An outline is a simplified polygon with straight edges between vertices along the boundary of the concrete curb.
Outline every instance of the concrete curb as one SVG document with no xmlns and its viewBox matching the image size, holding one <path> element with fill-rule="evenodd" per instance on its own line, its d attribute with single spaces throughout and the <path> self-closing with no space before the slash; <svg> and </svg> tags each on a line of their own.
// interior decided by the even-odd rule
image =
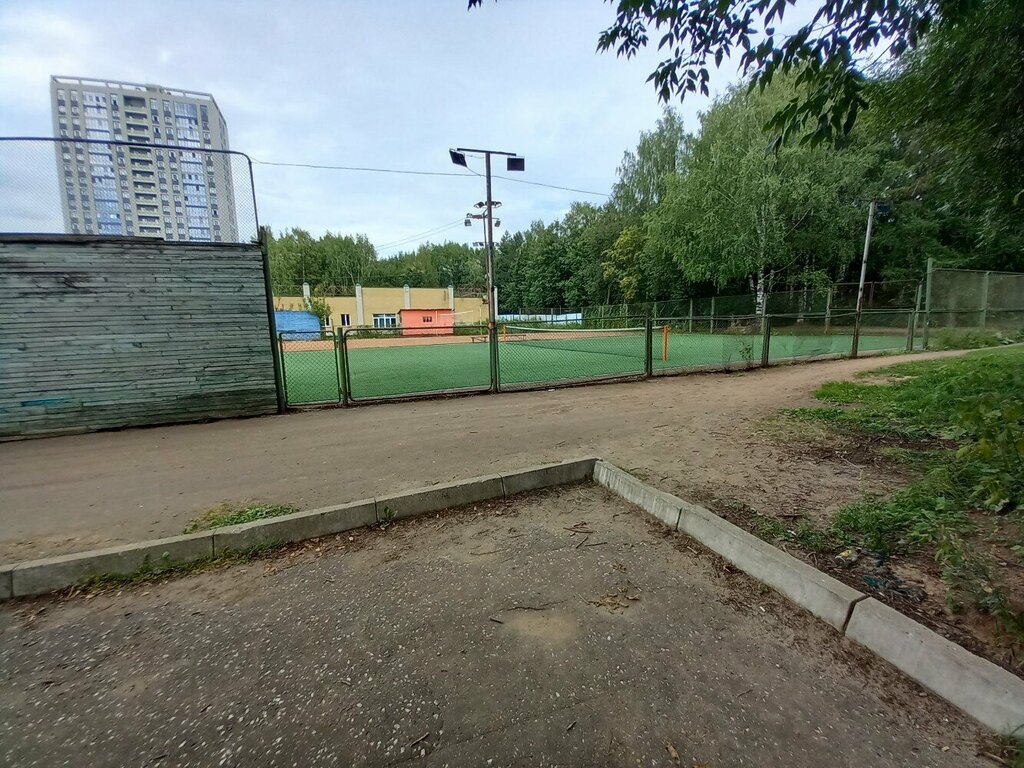
<svg viewBox="0 0 1024 768">
<path fill-rule="evenodd" d="M 496 474 L 472 478 L 467 480 L 441 484 L 376 498 L 376 520 L 400 519 L 453 507 L 461 506 L 504 496 L 501 475 Z"/>
<path fill-rule="evenodd" d="M 79 584 L 91 577 L 107 574 L 128 574 L 144 567 L 220 556 L 227 552 L 296 542 L 339 533 L 383 521 L 391 510 L 398 519 L 513 495 L 521 492 L 591 479 L 596 459 L 591 457 L 535 466 L 522 470 L 425 487 L 373 499 L 368 499 L 192 534 L 14 564 L 0 565 L 0 600 L 44 594 Z"/>
<path fill-rule="evenodd" d="M 838 630 L 843 631 L 855 603 L 867 596 L 839 581 L 827 576 L 811 566 L 787 554 L 705 509 L 653 488 L 613 465 L 599 460 L 595 469 L 595 481 L 640 507 L 675 530 L 685 533 L 738 568 L 774 589 Z"/>
<path fill-rule="evenodd" d="M 46 593 L 79 583 L 91 577 L 113 573 L 130 573 L 143 567 L 213 557 L 213 535 L 209 532 L 160 539 L 129 545 L 43 559 L 14 565 L 12 572 L 12 597 L 21 597 Z"/>
<path fill-rule="evenodd" d="M 674 530 L 685 533 L 738 568 L 777 591 L 827 623 L 982 724 L 1005 736 L 1017 732 L 1024 722 L 1024 680 L 948 640 L 901 613 L 832 578 L 728 522 L 708 510 L 655 489 L 614 465 L 598 460 L 594 473 L 595 481 L 638 506 Z"/>
<path fill-rule="evenodd" d="M 0 566 L 0 601 L 13 598 L 13 583 L 12 579 L 13 565 Z"/>
<path fill-rule="evenodd" d="M 273 518 L 212 530 L 214 556 L 219 556 L 227 552 L 248 549 L 254 547 L 292 543 L 337 533 L 374 524 L 377 520 L 374 498 Z"/>
<path fill-rule="evenodd" d="M 517 494 L 554 486 L 591 480 L 597 459 L 592 457 L 576 460 L 569 460 L 553 464 L 531 466 L 519 471 L 508 473 L 501 473 L 503 492 L 506 498 Z"/>
<path fill-rule="evenodd" d="M 986 726 L 1001 734 L 1010 735 L 1024 724 L 1024 680 L 971 652 L 871 597 L 856 605 L 845 635 L 887 661 L 909 677 L 948 701 Z"/>
</svg>

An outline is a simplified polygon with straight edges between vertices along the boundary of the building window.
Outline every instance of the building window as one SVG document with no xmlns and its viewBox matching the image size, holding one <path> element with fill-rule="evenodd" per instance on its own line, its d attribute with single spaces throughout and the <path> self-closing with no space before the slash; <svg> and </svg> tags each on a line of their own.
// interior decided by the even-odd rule
<svg viewBox="0 0 1024 768">
<path fill-rule="evenodd" d="M 373 314 L 373 328 L 395 328 L 398 324 L 398 319 L 396 314 Z"/>
<path fill-rule="evenodd" d="M 427 323 L 431 323 L 434 319 L 430 316 L 422 316 L 422 322 Z"/>
<path fill-rule="evenodd" d="M 351 325 L 350 318 L 350 314 L 340 314 L 340 322 L 341 326 L 346 327 Z"/>
</svg>

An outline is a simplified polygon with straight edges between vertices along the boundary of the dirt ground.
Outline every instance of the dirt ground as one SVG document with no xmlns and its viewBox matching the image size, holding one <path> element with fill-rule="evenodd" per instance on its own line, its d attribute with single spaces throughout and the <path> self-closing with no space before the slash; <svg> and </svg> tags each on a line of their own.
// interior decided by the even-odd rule
<svg viewBox="0 0 1024 768">
<path fill-rule="evenodd" d="M 601 455 L 665 490 L 689 498 L 721 497 L 774 513 L 810 513 L 836 509 L 867 491 L 894 488 L 901 478 L 843 461 L 821 461 L 791 453 L 765 431 L 765 420 L 779 409 L 814 404 L 810 394 L 818 385 L 905 358 L 875 357 L 727 374 L 693 375 L 622 384 L 314 411 L 280 416 L 62 437 L 0 444 L 0 562 L 14 562 L 180 533 L 190 519 L 219 503 L 261 501 L 309 508 L 572 457 Z"/>
<path fill-rule="evenodd" d="M 250 564 L 96 596 L 23 601 L 0 608 L 0 761 L 4 765 L 381 766 L 412 760 L 427 766 L 792 766 L 988 766 L 991 743 L 957 713 L 773 594 L 645 518 L 603 488 L 581 485 L 400 523 L 386 531 L 368 530 L 314 542 Z"/>
</svg>

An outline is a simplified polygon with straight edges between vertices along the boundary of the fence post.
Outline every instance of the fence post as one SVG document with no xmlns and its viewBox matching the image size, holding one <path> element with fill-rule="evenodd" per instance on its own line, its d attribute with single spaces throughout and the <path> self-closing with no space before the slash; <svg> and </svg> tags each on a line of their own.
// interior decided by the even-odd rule
<svg viewBox="0 0 1024 768">
<path fill-rule="evenodd" d="M 692 296 L 689 300 L 688 332 L 692 334 L 693 332 L 694 303 Z"/>
<path fill-rule="evenodd" d="M 351 374 L 348 354 L 347 339 L 348 330 L 343 330 L 341 340 L 341 350 L 343 370 L 344 384 L 342 392 L 343 394 L 343 405 L 349 405 L 352 401 L 351 390 L 352 392 L 351 381 Z"/>
<path fill-rule="evenodd" d="M 287 377 L 285 367 L 285 359 L 283 351 L 283 334 L 279 333 L 277 346 L 278 348 L 278 357 L 280 361 L 281 395 L 283 399 L 283 405 L 279 406 L 279 412 L 283 413 L 288 400 L 287 391 Z"/>
<path fill-rule="evenodd" d="M 990 271 L 986 271 L 983 276 L 982 285 L 981 310 L 981 328 L 984 329 L 987 324 L 987 320 L 989 293 L 989 289 Z"/>
<path fill-rule="evenodd" d="M 824 332 L 826 336 L 830 333 L 831 309 L 832 304 L 834 287 L 830 285 L 826 295 L 826 301 L 824 325 Z"/>
<path fill-rule="evenodd" d="M 338 401 L 344 405 L 345 396 L 344 395 L 344 366 L 342 357 L 341 342 L 343 331 L 340 329 L 335 329 L 334 336 L 334 340 L 336 363 L 336 369 L 338 388 Z"/>
<path fill-rule="evenodd" d="M 488 324 L 488 331 L 489 360 L 490 370 L 490 385 L 489 392 L 496 393 L 500 391 L 499 378 L 498 343 L 498 333 L 496 324 Z"/>
<path fill-rule="evenodd" d="M 770 350 L 771 330 L 772 318 L 768 315 L 764 315 L 762 319 L 762 339 L 761 362 L 761 367 L 768 367 L 770 358 Z"/>
<path fill-rule="evenodd" d="M 927 268 L 925 280 L 925 316 L 923 330 L 923 349 L 927 351 L 929 344 L 930 320 L 930 316 L 932 300 L 932 281 L 934 265 L 934 259 L 930 257 L 927 261 Z"/>
<path fill-rule="evenodd" d="M 652 349 L 653 343 L 653 322 L 649 313 L 645 319 L 645 349 L 644 372 L 646 377 L 650 378 L 653 374 L 653 353 Z"/>
<path fill-rule="evenodd" d="M 272 360 L 274 371 L 277 413 L 285 413 L 287 400 L 282 343 L 276 328 L 276 321 L 269 261 L 268 238 L 269 228 L 261 227 L 258 231 L 258 237 L 261 254 L 263 277 Z"/>
<path fill-rule="evenodd" d="M 715 298 L 713 295 L 711 298 L 711 308 L 710 313 L 711 317 L 710 322 L 710 333 L 713 334 L 715 329 Z"/>
<path fill-rule="evenodd" d="M 908 351 L 913 351 L 914 347 L 914 340 L 916 336 L 917 327 L 922 298 L 923 284 L 919 282 L 917 288 L 914 309 L 911 316 L 909 337 L 908 342 Z"/>
</svg>

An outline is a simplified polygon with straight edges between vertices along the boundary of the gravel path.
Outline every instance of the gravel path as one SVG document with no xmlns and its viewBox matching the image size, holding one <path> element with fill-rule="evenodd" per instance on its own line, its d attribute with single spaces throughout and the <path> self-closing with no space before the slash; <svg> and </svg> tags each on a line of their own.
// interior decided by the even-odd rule
<svg viewBox="0 0 1024 768">
<path fill-rule="evenodd" d="M 894 362 L 892 357 L 810 364 L 737 374 L 697 375 L 623 384 L 308 412 L 284 416 L 104 433 L 0 444 L 0 562 L 9 562 L 180 533 L 191 518 L 224 501 L 265 501 L 309 508 L 571 457 L 599 455 L 635 472 L 667 491 L 700 498 L 717 493 L 759 508 L 766 504 L 835 508 L 881 481 L 848 464 L 827 465 L 791 458 L 757 433 L 761 422 L 780 408 L 812 404 L 809 393 L 821 383 Z"/>
</svg>

